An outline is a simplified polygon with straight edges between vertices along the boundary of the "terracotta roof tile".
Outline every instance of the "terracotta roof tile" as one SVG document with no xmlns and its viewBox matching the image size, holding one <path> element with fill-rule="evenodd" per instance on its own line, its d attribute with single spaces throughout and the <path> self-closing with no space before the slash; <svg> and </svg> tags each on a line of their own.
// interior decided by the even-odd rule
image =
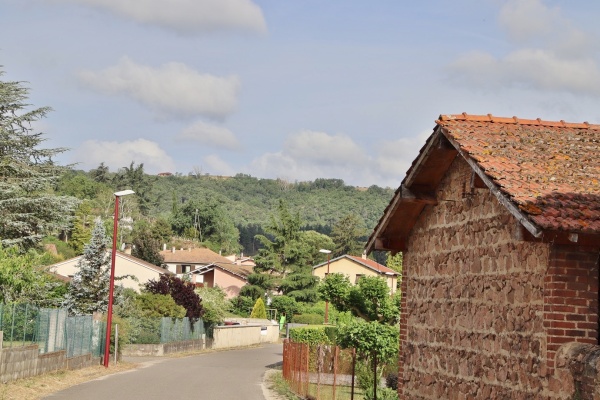
<svg viewBox="0 0 600 400">
<path fill-rule="evenodd" d="M 469 115 L 465 113 L 456 115 L 441 115 L 436 122 L 443 130 L 444 134 L 474 160 L 485 173 L 534 223 L 545 229 L 592 233 L 600 233 L 600 126 L 587 123 L 569 123 L 562 121 L 547 121 L 536 119 L 505 118 L 488 115 Z"/>
<path fill-rule="evenodd" d="M 201 264 L 221 263 L 224 264 L 232 264 L 232 261 L 207 248 L 191 248 L 193 249 L 167 250 L 161 251 L 160 253 L 164 258 L 164 263 L 178 263 Z"/>
</svg>

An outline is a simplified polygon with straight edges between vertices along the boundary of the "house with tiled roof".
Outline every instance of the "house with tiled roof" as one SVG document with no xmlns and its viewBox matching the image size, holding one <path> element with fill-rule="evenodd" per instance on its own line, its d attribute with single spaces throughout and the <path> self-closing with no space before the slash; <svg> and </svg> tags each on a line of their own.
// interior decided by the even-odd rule
<svg viewBox="0 0 600 400">
<path fill-rule="evenodd" d="M 600 125 L 461 114 L 439 116 L 431 135 L 416 157 L 367 242 L 367 251 L 380 250 L 403 253 L 403 267 L 398 390 L 400 399 L 573 399 L 600 399 L 600 356 L 598 318 L 600 235 Z"/>
<path fill-rule="evenodd" d="M 368 276 L 377 276 L 384 279 L 390 289 L 391 294 L 395 293 L 397 286 L 398 278 L 400 274 L 396 271 L 380 264 L 373 260 L 369 259 L 364 255 L 360 257 L 348 255 L 343 255 L 320 264 L 313 267 L 313 276 L 317 276 L 322 280 L 329 274 L 338 273 L 345 275 L 349 278 L 351 284 L 356 284 L 362 278 Z"/>
<path fill-rule="evenodd" d="M 247 284 L 247 277 L 253 272 L 253 267 L 248 265 L 239 265 L 227 258 L 207 248 L 183 248 L 179 249 L 173 248 L 169 250 L 164 250 L 160 252 L 164 259 L 164 267 L 178 276 L 190 278 L 192 282 L 198 286 L 213 287 L 217 286 L 221 288 L 225 291 L 227 298 L 231 298 L 237 296 L 241 288 Z"/>
<path fill-rule="evenodd" d="M 138 292 L 149 280 L 159 280 L 162 274 L 172 275 L 172 273 L 165 269 L 142 260 L 124 252 L 117 251 L 115 257 L 115 277 L 117 277 L 116 285 L 119 285 L 125 288 L 130 288 Z M 78 264 L 82 256 L 78 256 L 67 260 L 47 266 L 47 271 L 58 277 L 61 276 L 66 280 L 70 280 L 78 270 Z"/>
</svg>

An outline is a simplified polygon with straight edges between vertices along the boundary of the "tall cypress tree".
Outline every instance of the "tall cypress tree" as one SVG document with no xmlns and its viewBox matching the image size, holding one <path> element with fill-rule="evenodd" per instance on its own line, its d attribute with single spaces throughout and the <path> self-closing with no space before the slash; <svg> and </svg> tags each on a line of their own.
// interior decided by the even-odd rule
<svg viewBox="0 0 600 400">
<path fill-rule="evenodd" d="M 44 236 L 67 228 L 69 216 L 78 202 L 75 198 L 67 196 L 55 196 L 52 192 L 53 185 L 65 168 L 55 164 L 53 160 L 54 156 L 66 150 L 62 148 L 46 149 L 38 147 L 44 141 L 43 134 L 33 132 L 32 123 L 46 116 L 51 108 L 45 107 L 27 111 L 29 105 L 25 103 L 28 96 L 28 89 L 24 87 L 22 82 L 0 81 L 0 244 L 7 246 L 16 245 L 24 249 L 37 245 Z M 0 76 L 4 75 L 0 70 Z"/>
<path fill-rule="evenodd" d="M 108 241 L 102 221 L 98 218 L 93 229 L 90 243 L 84 247 L 84 253 L 77 265 L 78 270 L 74 276 L 68 290 L 64 305 L 68 309 L 70 314 L 81 315 L 90 314 L 94 312 L 105 312 L 108 306 L 110 270 L 111 253 L 108 251 L 109 247 Z"/>
</svg>

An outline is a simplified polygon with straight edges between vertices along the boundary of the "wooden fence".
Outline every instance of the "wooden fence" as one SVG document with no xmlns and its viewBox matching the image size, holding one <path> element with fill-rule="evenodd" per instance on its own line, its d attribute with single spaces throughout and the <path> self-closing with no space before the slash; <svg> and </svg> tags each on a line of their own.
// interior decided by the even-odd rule
<svg viewBox="0 0 600 400">
<path fill-rule="evenodd" d="M 284 342 L 283 361 L 283 376 L 295 393 L 304 398 L 320 400 L 346 400 L 363 399 L 355 386 L 356 355 L 354 349 L 341 349 L 337 346 L 327 345 L 320 345 L 310 346 L 306 344 L 292 342 L 287 338 Z"/>
</svg>

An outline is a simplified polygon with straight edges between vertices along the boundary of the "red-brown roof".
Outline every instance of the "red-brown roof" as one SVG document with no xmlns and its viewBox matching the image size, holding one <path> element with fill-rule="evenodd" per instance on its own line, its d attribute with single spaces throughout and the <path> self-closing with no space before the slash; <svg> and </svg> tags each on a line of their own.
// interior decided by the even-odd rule
<svg viewBox="0 0 600 400">
<path fill-rule="evenodd" d="M 164 257 L 164 263 L 205 264 L 219 263 L 222 264 L 233 264 L 230 260 L 207 248 L 194 248 L 190 249 L 165 250 L 159 253 Z"/>
<path fill-rule="evenodd" d="M 537 225 L 544 229 L 578 232 L 600 232 L 600 126 L 586 123 L 571 123 L 536 120 L 521 120 L 517 118 L 501 118 L 490 116 L 459 115 L 442 115 L 436 122 L 443 130 L 447 138 L 456 143 L 464 153 L 468 154 L 491 180 Z"/>
<path fill-rule="evenodd" d="M 550 121 L 463 114 L 454 115 L 441 115 L 436 122 L 436 127 L 410 168 L 367 243 L 367 250 L 379 249 L 398 250 L 405 246 L 406 238 L 422 209 L 428 204 L 435 204 L 435 188 L 456 156 L 462 156 L 470 165 L 478 177 L 525 227 L 533 236 L 540 237 L 544 231 L 600 235 L 600 125 Z"/>
<path fill-rule="evenodd" d="M 356 256 L 348 255 L 346 254 L 335 258 L 329 261 L 329 263 L 333 263 L 341 259 L 346 258 L 351 259 L 351 260 L 379 273 L 379 274 L 396 275 L 400 275 L 400 273 L 381 264 L 380 264 L 373 260 Z M 323 266 L 327 265 L 328 261 L 326 261 L 317 265 L 313 266 L 313 269 L 319 268 Z"/>
</svg>

